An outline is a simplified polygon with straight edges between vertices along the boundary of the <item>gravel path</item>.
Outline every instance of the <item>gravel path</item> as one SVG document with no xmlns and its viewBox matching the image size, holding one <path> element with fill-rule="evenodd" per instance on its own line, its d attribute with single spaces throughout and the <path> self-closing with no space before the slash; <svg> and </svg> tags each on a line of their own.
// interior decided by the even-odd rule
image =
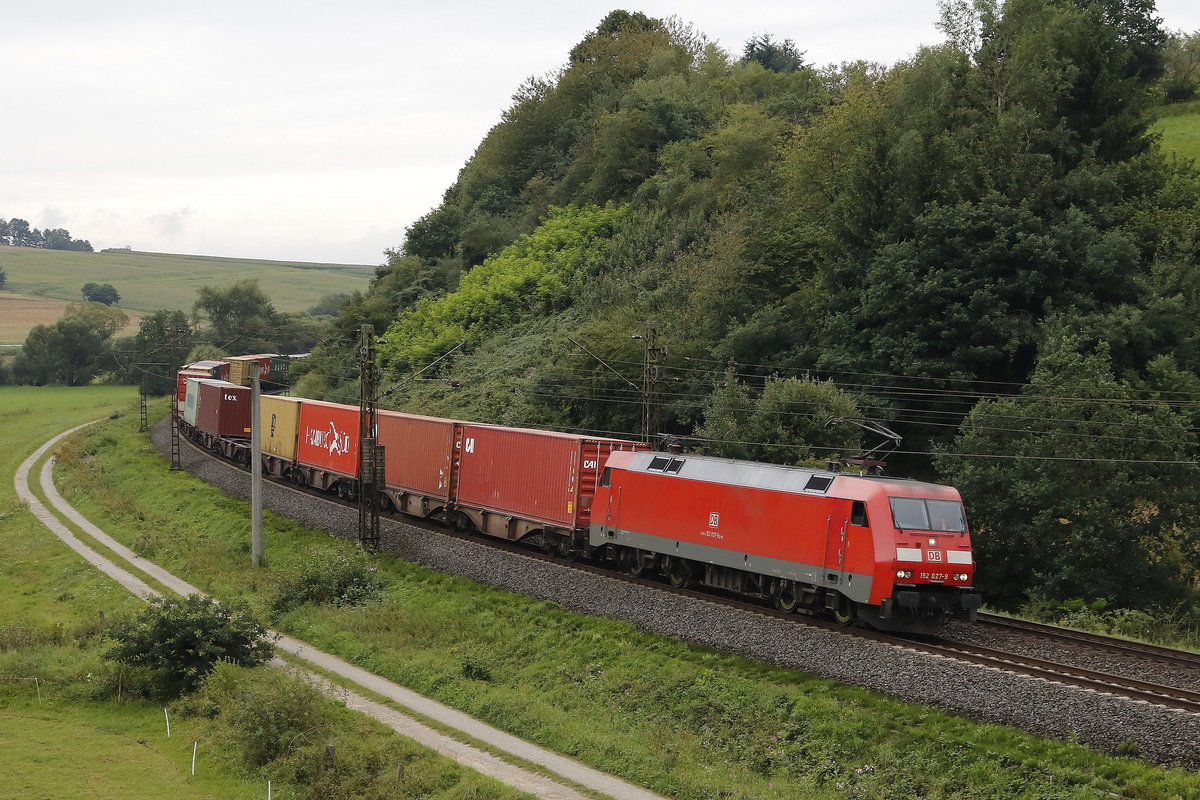
<svg viewBox="0 0 1200 800">
<path fill-rule="evenodd" d="M 551 565 L 497 550 L 480 543 L 442 536 L 385 518 L 381 525 L 381 547 L 400 558 L 536 598 L 551 600 L 579 612 L 626 620 L 646 630 L 863 687 L 910 702 L 927 703 L 977 720 L 1008 725 L 1051 738 L 1069 739 L 1110 752 L 1135 746 L 1145 760 L 1200 770 L 1200 715 L 1194 714 L 882 644 L 723 607 L 717 603 L 681 597 Z M 357 527 L 357 512 L 268 483 L 263 490 L 264 504 L 275 512 L 344 538 L 354 538 Z M 249 475 L 185 447 L 180 450 L 184 468 L 237 497 L 249 498 Z M 169 420 L 152 432 L 157 450 L 169 457 Z"/>
</svg>

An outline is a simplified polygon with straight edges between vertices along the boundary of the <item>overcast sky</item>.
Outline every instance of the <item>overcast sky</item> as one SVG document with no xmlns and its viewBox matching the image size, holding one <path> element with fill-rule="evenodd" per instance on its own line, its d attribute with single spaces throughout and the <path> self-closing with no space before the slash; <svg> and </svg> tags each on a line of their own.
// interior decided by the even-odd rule
<svg viewBox="0 0 1200 800">
<path fill-rule="evenodd" d="M 757 33 L 792 39 L 815 65 L 865 59 L 891 64 L 939 40 L 936 0 L 851 0 L 650 2 L 515 0 L 504 2 L 361 0 L 310 2 L 128 0 L 6 3 L 0 61 L 6 117 L 0 129 L 4 168 L 0 191 L 0 218 L 22 217 L 38 228 L 64 228 L 100 248 L 130 246 L 137 250 L 340 263 L 381 264 L 384 249 L 400 245 L 405 227 L 433 207 L 527 76 L 545 74 L 565 64 L 567 53 L 615 7 L 680 18 L 732 53 Z M 1200 1 L 1160 0 L 1157 7 L 1168 29 L 1200 29 Z"/>
</svg>

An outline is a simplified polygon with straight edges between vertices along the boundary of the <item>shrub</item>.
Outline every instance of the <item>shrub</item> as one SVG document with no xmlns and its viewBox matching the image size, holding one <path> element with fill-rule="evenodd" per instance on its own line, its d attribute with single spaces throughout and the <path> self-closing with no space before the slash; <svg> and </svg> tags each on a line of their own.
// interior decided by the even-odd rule
<svg viewBox="0 0 1200 800">
<path fill-rule="evenodd" d="M 243 666 L 262 664 L 272 656 L 272 643 L 265 628 L 250 616 L 245 605 L 220 605 L 212 600 L 195 594 L 184 598 L 159 597 L 151 600 L 150 607 L 136 619 L 118 624 L 109 634 L 114 646 L 104 655 L 108 659 L 150 669 L 155 675 L 156 695 L 167 697 L 177 696 L 193 691 L 221 660 Z"/>
<path fill-rule="evenodd" d="M 341 607 L 360 605 L 377 595 L 383 586 L 375 567 L 362 550 L 347 551 L 337 547 L 325 547 L 315 551 L 298 571 L 281 579 L 277 588 L 277 595 L 272 607 L 278 613 L 306 603 L 330 604 Z"/>
<path fill-rule="evenodd" d="M 219 737 L 233 747 L 247 766 L 258 767 L 297 751 L 306 745 L 319 744 L 332 722 L 330 711 L 332 706 L 309 679 L 277 669 L 250 670 L 225 662 L 215 666 L 196 693 L 176 704 L 176 712 L 216 719 Z"/>
</svg>

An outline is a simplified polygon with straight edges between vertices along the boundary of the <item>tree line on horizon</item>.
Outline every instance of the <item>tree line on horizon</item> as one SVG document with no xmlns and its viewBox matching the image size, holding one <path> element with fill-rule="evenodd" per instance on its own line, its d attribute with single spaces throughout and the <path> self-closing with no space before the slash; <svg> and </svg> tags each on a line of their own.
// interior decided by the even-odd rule
<svg viewBox="0 0 1200 800">
<path fill-rule="evenodd" d="M 42 230 L 31 226 L 28 221 L 18 218 L 7 220 L 0 218 L 0 244 L 19 247 L 25 247 L 84 252 L 93 252 L 93 248 L 89 241 L 73 239 L 70 233 L 66 229 L 58 228 Z"/>
</svg>

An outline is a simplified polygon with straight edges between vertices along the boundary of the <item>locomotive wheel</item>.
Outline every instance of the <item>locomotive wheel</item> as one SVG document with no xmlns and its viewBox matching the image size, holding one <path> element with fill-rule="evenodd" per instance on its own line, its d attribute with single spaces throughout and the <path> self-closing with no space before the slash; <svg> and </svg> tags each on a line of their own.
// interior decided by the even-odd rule
<svg viewBox="0 0 1200 800">
<path fill-rule="evenodd" d="M 668 573 L 668 580 L 671 586 L 678 588 L 686 588 L 690 583 L 691 576 L 690 569 L 686 563 L 680 559 L 674 559 Z"/>
<path fill-rule="evenodd" d="M 791 613 L 795 611 L 798 605 L 799 598 L 795 586 L 789 582 L 773 600 L 774 607 L 778 610 L 787 613 Z"/>
<path fill-rule="evenodd" d="M 646 571 L 646 567 L 645 563 L 641 557 L 641 554 L 635 551 L 631 555 L 631 559 L 627 566 L 627 572 L 631 577 L 640 578 L 644 576 Z"/>
<path fill-rule="evenodd" d="M 847 626 L 855 621 L 855 613 L 854 604 L 849 598 L 844 595 L 839 594 L 836 606 L 833 611 L 834 620 L 840 625 Z"/>
</svg>

